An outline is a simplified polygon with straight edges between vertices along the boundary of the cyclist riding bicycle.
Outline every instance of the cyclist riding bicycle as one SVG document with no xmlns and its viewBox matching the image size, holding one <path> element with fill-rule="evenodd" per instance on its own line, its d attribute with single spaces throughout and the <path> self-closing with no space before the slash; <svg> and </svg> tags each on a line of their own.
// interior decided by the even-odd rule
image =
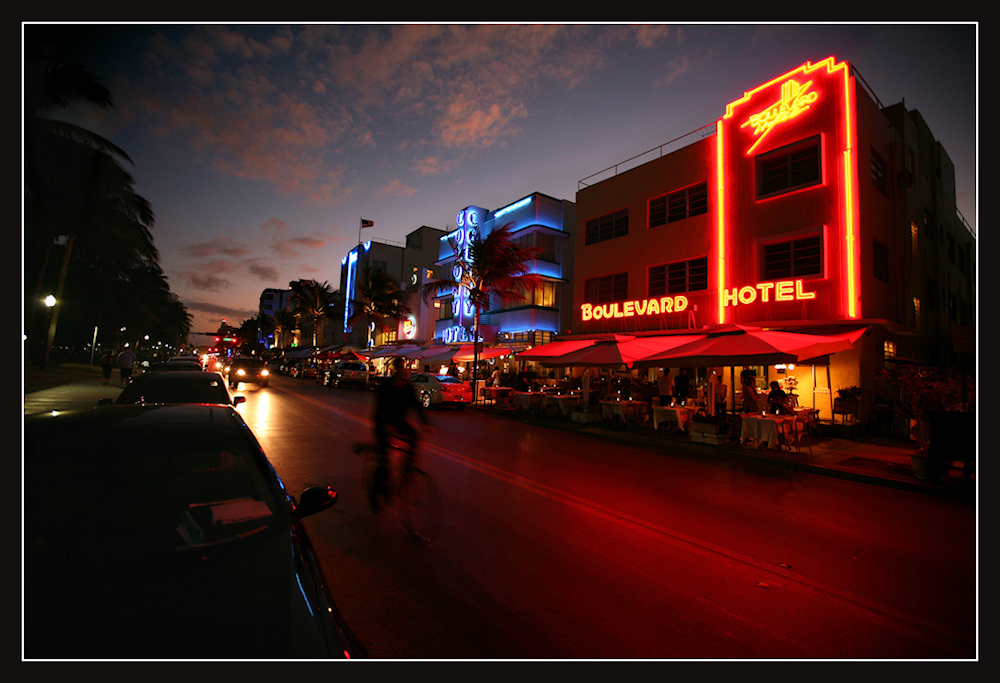
<svg viewBox="0 0 1000 683">
<path fill-rule="evenodd" d="M 417 429 L 408 419 L 410 413 L 415 413 L 424 427 L 429 427 L 430 423 L 420 403 L 416 392 L 409 380 L 409 372 L 404 366 L 403 358 L 397 357 L 393 359 L 391 375 L 377 385 L 374 418 L 374 427 L 378 459 L 369 501 L 372 508 L 377 510 L 380 506 L 380 499 L 388 494 L 388 457 L 391 437 L 395 437 L 405 442 L 404 460 L 401 470 L 404 480 L 413 464 L 419 433 Z"/>
</svg>

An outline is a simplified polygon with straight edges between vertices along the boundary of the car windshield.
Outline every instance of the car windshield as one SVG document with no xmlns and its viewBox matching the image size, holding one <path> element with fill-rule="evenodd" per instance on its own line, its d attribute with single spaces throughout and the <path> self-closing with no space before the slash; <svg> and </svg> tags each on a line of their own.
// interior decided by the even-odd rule
<svg viewBox="0 0 1000 683">
<path fill-rule="evenodd" d="M 41 534 L 34 541 L 79 549 L 84 557 L 103 552 L 116 558 L 140 549 L 144 553 L 172 555 L 257 535 L 271 525 L 278 506 L 247 443 L 233 430 L 219 428 L 218 419 L 199 425 L 187 424 L 179 417 L 171 424 L 143 424 L 142 420 L 124 421 L 108 429 L 61 430 L 55 420 L 43 429 L 33 430 L 26 440 L 26 485 L 31 492 L 29 534 Z"/>
<path fill-rule="evenodd" d="M 255 368 L 262 367 L 266 364 L 264 362 L 258 359 L 237 359 L 233 361 L 233 365 L 248 368 Z"/>
<path fill-rule="evenodd" d="M 450 384 L 461 384 L 462 382 L 457 378 L 451 376 L 449 375 L 439 374 L 432 376 L 436 379 L 441 383 Z"/>
<path fill-rule="evenodd" d="M 216 404 L 229 404 L 231 400 L 223 380 L 213 373 L 204 373 L 204 377 L 198 376 L 173 380 L 174 374 L 169 372 L 170 378 L 165 376 L 161 379 L 154 379 L 155 375 L 138 378 L 123 389 L 115 404 L 211 403 Z"/>
</svg>

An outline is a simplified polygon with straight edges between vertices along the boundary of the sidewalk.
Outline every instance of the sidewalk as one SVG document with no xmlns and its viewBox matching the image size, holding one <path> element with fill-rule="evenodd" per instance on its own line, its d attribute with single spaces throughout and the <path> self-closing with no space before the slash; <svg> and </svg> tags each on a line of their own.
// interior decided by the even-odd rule
<svg viewBox="0 0 1000 683">
<path fill-rule="evenodd" d="M 741 446 L 738 440 L 719 446 L 693 442 L 683 433 L 655 433 L 649 425 L 630 429 L 608 426 L 599 422 L 581 423 L 562 418 L 497 406 L 481 402 L 470 408 L 504 419 L 569 430 L 606 440 L 666 449 L 672 456 L 746 460 L 822 476 L 829 476 L 916 492 L 971 501 L 975 499 L 976 482 L 963 480 L 959 462 L 940 482 L 923 481 L 915 476 L 910 460 L 911 443 L 885 437 L 839 438 L 823 434 L 823 424 L 817 438 L 810 440 L 811 451 L 803 446 L 801 452 Z M 95 408 L 101 398 L 116 398 L 122 388 L 114 382 L 104 386 L 102 376 L 96 375 L 92 378 L 29 393 L 24 396 L 23 413 L 29 414 L 59 410 Z"/>
<path fill-rule="evenodd" d="M 500 418 L 570 430 L 617 442 L 665 448 L 672 454 L 687 457 L 749 460 L 787 469 L 823 476 L 828 476 L 922 493 L 972 501 L 975 497 L 976 479 L 964 480 L 960 462 L 953 463 L 953 468 L 938 482 L 925 481 L 915 476 L 910 457 L 915 448 L 911 443 L 886 437 L 866 436 L 850 439 L 824 435 L 824 425 L 820 425 L 819 435 L 798 451 L 763 449 L 734 440 L 725 445 L 712 445 L 694 442 L 683 432 L 666 433 L 654 432 L 650 425 L 627 429 L 600 422 L 581 423 L 557 416 L 547 416 L 534 411 L 524 411 L 480 402 L 475 407 Z"/>
</svg>

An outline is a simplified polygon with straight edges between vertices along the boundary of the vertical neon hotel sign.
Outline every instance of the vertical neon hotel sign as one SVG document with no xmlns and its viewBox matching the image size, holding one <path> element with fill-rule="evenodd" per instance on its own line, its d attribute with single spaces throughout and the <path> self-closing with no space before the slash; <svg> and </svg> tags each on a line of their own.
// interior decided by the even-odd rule
<svg viewBox="0 0 1000 683">
<path fill-rule="evenodd" d="M 812 74 L 840 75 L 843 89 L 842 174 L 840 201 L 842 208 L 841 232 L 843 236 L 846 287 L 845 292 L 845 308 L 848 317 L 859 318 L 857 271 L 857 227 L 858 223 L 857 190 L 856 128 L 853 83 L 848 63 L 839 62 L 832 56 L 814 65 L 809 62 L 744 94 L 741 99 L 727 105 L 727 112 L 717 123 L 716 149 L 717 263 L 718 290 L 721 294 L 718 301 L 718 322 L 725 322 L 725 308 L 734 301 L 726 283 L 727 235 L 726 174 L 725 151 L 729 143 L 725 135 L 724 120 L 732 117 L 736 108 L 750 101 L 756 94 L 781 82 L 780 94 L 777 101 L 749 115 L 740 127 L 749 128 L 756 139 L 744 154 L 750 155 L 771 132 L 806 113 L 820 100 L 820 92 L 814 89 L 814 80 L 799 81 L 796 77 L 807 78 Z M 742 287 L 740 294 L 748 289 Z"/>
</svg>

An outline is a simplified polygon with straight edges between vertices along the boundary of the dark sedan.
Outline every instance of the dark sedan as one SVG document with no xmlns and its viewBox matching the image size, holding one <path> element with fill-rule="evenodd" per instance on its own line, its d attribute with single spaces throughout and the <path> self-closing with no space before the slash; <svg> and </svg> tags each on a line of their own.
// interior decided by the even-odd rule
<svg viewBox="0 0 1000 683">
<path fill-rule="evenodd" d="M 225 380 L 219 373 L 199 371 L 184 370 L 180 371 L 146 373 L 135 378 L 126 386 L 114 401 L 115 405 L 130 404 L 203 403 L 225 405 L 235 405 L 245 401 L 244 397 L 231 395 Z M 111 399 L 102 399 L 101 404 L 111 403 Z"/>
<path fill-rule="evenodd" d="M 337 493 L 328 487 L 310 487 L 296 499 L 289 495 L 242 417 L 230 406 L 188 405 L 125 406 L 24 417 L 23 650 L 26 659 L 290 659 L 362 657 L 365 651 L 339 616 L 301 520 L 334 505 Z"/>
<path fill-rule="evenodd" d="M 269 369 L 264 361 L 258 358 L 241 358 L 233 358 L 229 363 L 227 372 L 229 381 L 231 387 L 235 387 L 239 383 L 254 383 L 262 387 L 267 387 L 269 382 Z"/>
</svg>

